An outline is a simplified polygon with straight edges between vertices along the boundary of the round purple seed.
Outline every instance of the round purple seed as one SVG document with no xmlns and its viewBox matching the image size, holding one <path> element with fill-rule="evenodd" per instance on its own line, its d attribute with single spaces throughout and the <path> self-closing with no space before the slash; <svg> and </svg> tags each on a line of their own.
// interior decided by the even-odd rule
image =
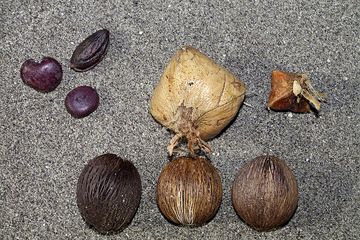
<svg viewBox="0 0 360 240">
<path fill-rule="evenodd" d="M 94 88 L 87 86 L 79 86 L 74 89 L 68 93 L 65 99 L 65 105 L 67 110 L 73 117 L 78 118 L 82 118 L 87 116 L 96 110 L 99 104 L 99 96 L 97 92 Z"/>
</svg>

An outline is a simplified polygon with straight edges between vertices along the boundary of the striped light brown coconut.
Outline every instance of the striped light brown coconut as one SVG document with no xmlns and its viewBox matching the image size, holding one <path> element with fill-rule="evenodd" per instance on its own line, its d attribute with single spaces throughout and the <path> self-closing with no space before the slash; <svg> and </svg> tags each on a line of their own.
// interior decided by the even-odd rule
<svg viewBox="0 0 360 240">
<path fill-rule="evenodd" d="M 214 217 L 220 205 L 222 198 L 222 188 L 220 175 L 215 167 L 206 159 L 198 157 L 180 157 L 167 164 L 161 173 L 157 185 L 157 200 L 158 206 L 163 215 L 170 221 L 178 225 L 184 225 L 197 226 L 205 224 Z"/>
</svg>

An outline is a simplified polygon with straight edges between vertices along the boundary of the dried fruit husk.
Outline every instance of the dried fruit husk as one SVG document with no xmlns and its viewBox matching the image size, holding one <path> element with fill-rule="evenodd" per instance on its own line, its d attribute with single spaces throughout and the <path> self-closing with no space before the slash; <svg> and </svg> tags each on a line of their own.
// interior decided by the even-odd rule
<svg viewBox="0 0 360 240">
<path fill-rule="evenodd" d="M 181 225 L 197 226 L 205 224 L 214 217 L 221 203 L 222 197 L 222 188 L 220 175 L 214 166 L 206 159 L 198 157 L 180 157 L 167 164 L 160 174 L 157 185 L 157 200 L 158 206 L 163 215 L 170 221 L 176 224 Z"/>
<path fill-rule="evenodd" d="M 299 196 L 296 178 L 291 170 L 284 161 L 274 156 L 260 156 L 245 164 L 239 171 L 233 183 L 232 190 L 232 200 L 234 208 L 243 221 L 255 229 L 261 231 L 265 231 L 275 229 L 287 223 L 296 210 Z"/>
<path fill-rule="evenodd" d="M 316 111 L 320 111 L 320 101 L 325 101 L 325 95 L 316 91 L 312 86 L 310 81 L 308 77 L 304 74 L 283 72 L 284 71 L 274 70 L 272 73 L 271 90 L 270 95 L 268 101 L 268 109 L 279 111 L 290 111 L 300 113 L 304 113 L 311 112 L 311 105 Z"/>
<path fill-rule="evenodd" d="M 184 47 L 178 51 L 167 66 L 158 84 L 154 90 L 151 100 L 150 107 L 150 111 L 155 120 L 176 134 L 170 142 L 168 149 L 169 154 L 172 155 L 174 149 L 181 139 L 185 138 L 188 142 L 188 148 L 192 154 L 196 150 L 200 149 L 206 152 L 210 152 L 211 148 L 205 141 L 215 137 L 223 130 L 236 115 L 245 96 L 245 85 L 237 77 L 196 49 L 191 47 Z"/>
<path fill-rule="evenodd" d="M 89 161 L 82 171 L 77 184 L 77 204 L 81 214 L 87 224 L 93 227 L 99 232 L 103 234 L 109 234 L 121 231 L 129 225 L 135 214 L 140 203 L 141 193 L 141 181 L 139 173 L 132 163 L 113 154 L 104 154 Z"/>
<path fill-rule="evenodd" d="M 96 66 L 104 57 L 107 51 L 109 43 L 109 37 L 110 33 L 107 29 L 103 29 L 94 33 L 88 37 L 77 46 L 70 60 L 70 67 L 75 70 L 81 72 L 86 71 Z"/>
</svg>

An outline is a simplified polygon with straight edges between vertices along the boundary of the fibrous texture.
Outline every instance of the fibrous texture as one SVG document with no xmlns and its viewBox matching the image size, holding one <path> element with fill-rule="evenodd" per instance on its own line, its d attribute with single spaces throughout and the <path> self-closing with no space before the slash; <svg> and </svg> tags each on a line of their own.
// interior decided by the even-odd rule
<svg viewBox="0 0 360 240">
<path fill-rule="evenodd" d="M 93 227 L 101 233 L 106 234 L 123 230 L 131 221 L 135 214 L 140 203 L 141 193 L 141 183 L 140 176 L 134 165 L 130 162 L 122 159 L 113 154 L 104 154 L 93 159 L 85 166 L 79 178 L 77 186 L 77 202 L 80 212 L 86 223 Z"/>
<path fill-rule="evenodd" d="M 160 175 L 157 186 L 157 202 L 161 211 L 167 219 L 176 224 L 185 225 L 202 225 L 209 221 L 216 213 L 220 205 L 222 197 L 222 188 L 220 175 L 214 166 L 212 166 L 208 160 L 198 157 L 195 158 L 181 157 L 170 162 L 163 170 Z"/>
<path fill-rule="evenodd" d="M 296 179 L 290 168 L 286 164 L 285 162 L 274 156 L 262 156 L 256 158 L 243 166 L 239 171 L 234 181 L 232 189 L 232 200 L 234 208 L 240 217 L 250 226 L 258 230 L 268 230 L 279 227 L 287 222 L 295 212 L 298 201 L 298 189 Z"/>
</svg>

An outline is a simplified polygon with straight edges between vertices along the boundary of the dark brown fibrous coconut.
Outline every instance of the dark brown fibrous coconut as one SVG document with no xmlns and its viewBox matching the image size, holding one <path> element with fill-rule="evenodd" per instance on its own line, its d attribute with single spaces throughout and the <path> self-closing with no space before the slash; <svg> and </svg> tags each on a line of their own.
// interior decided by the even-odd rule
<svg viewBox="0 0 360 240">
<path fill-rule="evenodd" d="M 220 175 L 215 167 L 206 159 L 198 157 L 180 157 L 167 164 L 161 173 L 157 185 L 157 200 L 158 206 L 163 215 L 170 221 L 176 224 L 181 225 L 197 226 L 205 224 L 214 217 L 221 203 L 222 197 L 222 188 Z"/>
<path fill-rule="evenodd" d="M 140 203 L 141 195 L 141 180 L 138 172 L 134 165 L 130 162 L 122 159 L 114 154 L 104 154 L 89 161 L 83 170 L 79 178 L 77 186 L 77 203 L 81 214 L 87 224 L 93 227 L 99 232 L 103 234 L 110 234 L 116 232 L 121 231 L 129 225 L 135 214 Z"/>
<path fill-rule="evenodd" d="M 260 156 L 245 164 L 239 171 L 234 181 L 232 189 L 232 199 L 233 205 L 237 213 L 243 220 L 246 223 L 253 228 L 260 231 L 265 231 L 275 229 L 287 223 L 294 213 L 297 207 L 298 201 L 298 189 L 296 179 L 293 173 L 286 163 L 278 158 L 273 156 Z"/>
</svg>

